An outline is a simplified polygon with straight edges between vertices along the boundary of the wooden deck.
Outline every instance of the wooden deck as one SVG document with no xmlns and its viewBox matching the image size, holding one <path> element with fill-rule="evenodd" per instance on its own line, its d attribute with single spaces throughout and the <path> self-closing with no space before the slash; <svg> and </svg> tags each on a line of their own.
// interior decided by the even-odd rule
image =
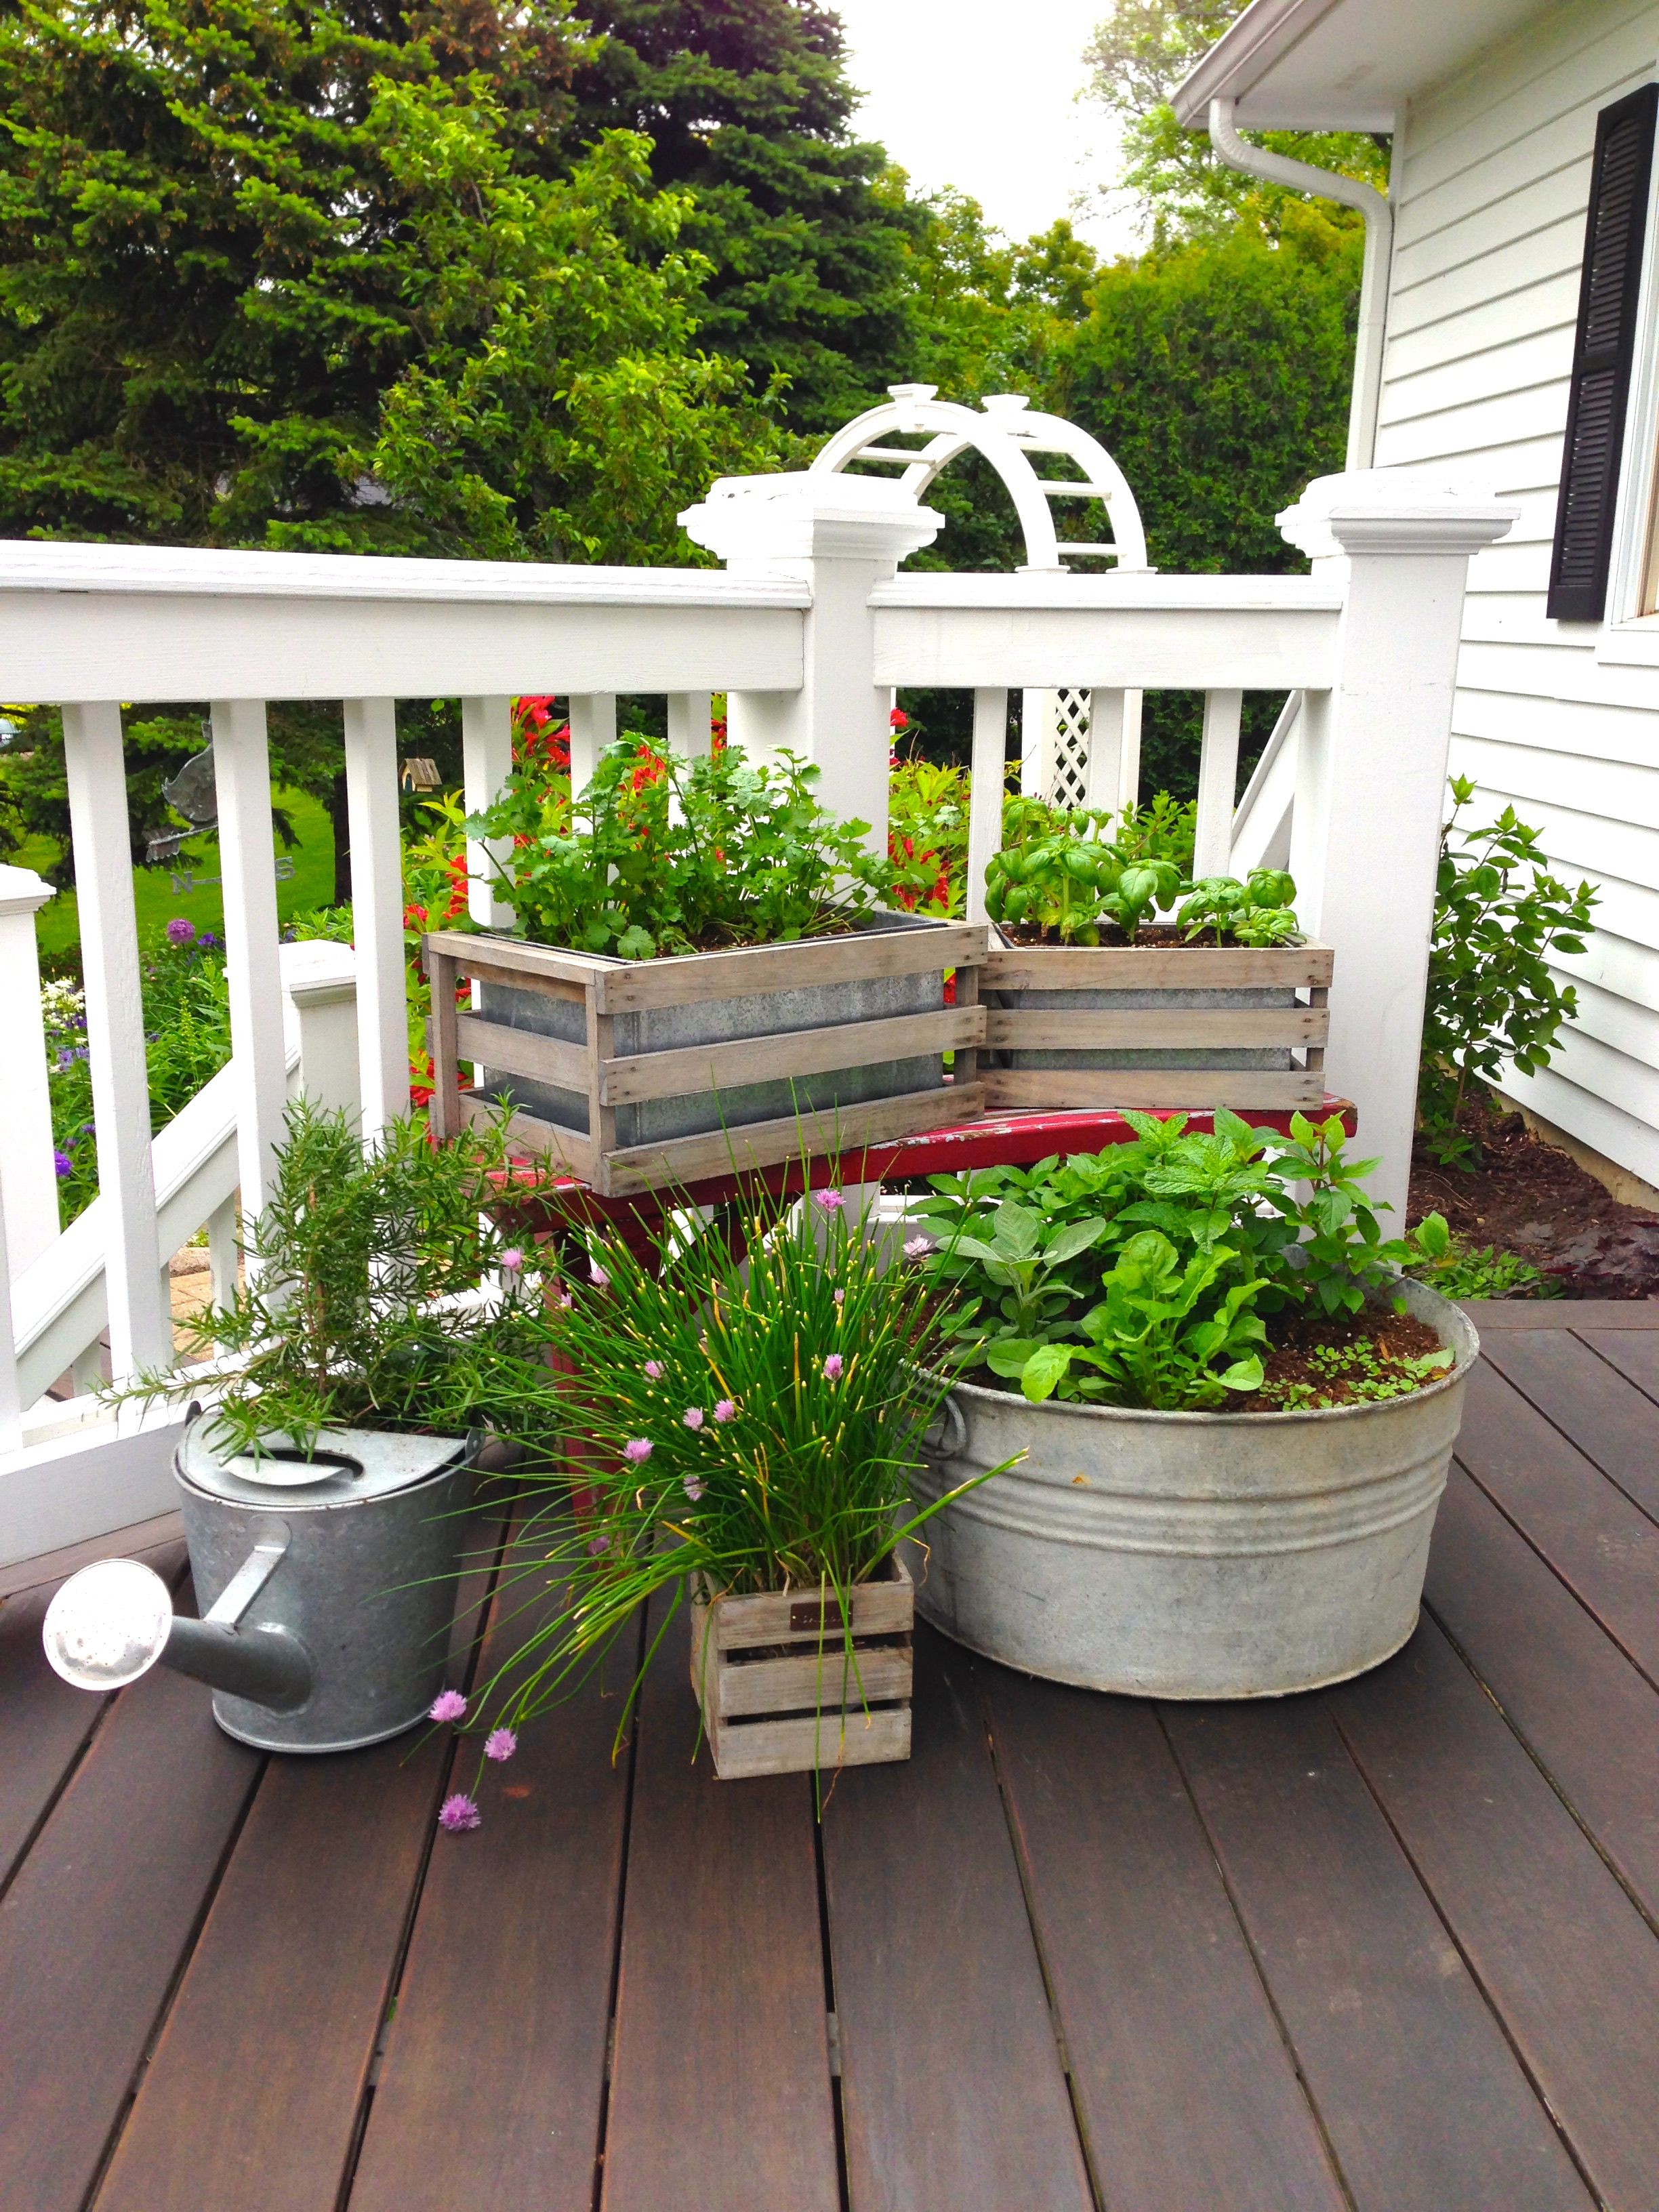
<svg viewBox="0 0 1659 2212">
<path fill-rule="evenodd" d="M 0 2204 L 14 2212 L 1659 2212 L 1659 1305 L 1476 1308 L 1487 1346 L 1436 1539 L 1423 1626 L 1399 1659 L 1343 1690 L 1250 1707 L 1152 1705 L 1035 1683 L 921 1638 L 914 1760 L 842 1778 L 819 1830 L 804 1778 L 720 1785 L 690 1759 L 696 1720 L 679 1648 L 653 1674 L 630 1755 L 612 1767 L 613 1706 L 594 1696 L 538 1729 L 482 1790 L 485 1825 L 459 1838 L 434 1833 L 452 1746 L 434 1736 L 331 1760 L 261 1759 L 216 1732 L 203 1689 L 161 1672 L 101 1704 L 58 1684 L 38 1653 L 43 1587 L 0 1606 Z"/>
</svg>

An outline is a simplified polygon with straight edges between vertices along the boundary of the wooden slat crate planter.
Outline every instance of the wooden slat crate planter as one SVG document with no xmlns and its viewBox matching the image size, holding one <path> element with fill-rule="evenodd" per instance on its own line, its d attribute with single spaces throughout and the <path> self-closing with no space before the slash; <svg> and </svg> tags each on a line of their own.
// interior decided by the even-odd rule
<svg viewBox="0 0 1659 2212">
<path fill-rule="evenodd" d="M 692 1599 L 691 1677 L 720 1779 L 905 1759 L 910 1753 L 914 1584 L 902 1561 L 892 1554 L 873 1578 L 850 1591 L 852 1661 L 839 1601 L 809 1589 L 738 1596 L 696 1587 Z"/>
<path fill-rule="evenodd" d="M 988 945 L 986 927 L 899 915 L 842 937 L 634 963 L 483 935 L 436 932 L 424 940 L 432 998 L 433 1125 L 440 1135 L 499 1112 L 505 1094 L 515 1140 L 607 1194 L 624 1194 L 743 1168 L 771 1166 L 800 1152 L 846 1152 L 974 1117 L 984 1109 L 975 1059 L 985 1026 L 977 977 Z M 455 983 L 462 976 L 481 985 L 476 1012 L 455 1006 Z M 458 1091 L 457 1066 L 471 1061 L 485 1071 L 474 1090 Z M 944 1005 L 945 975 L 956 971 L 956 1005 Z M 954 1080 L 946 1083 L 941 1054 L 954 1052 Z"/>
<path fill-rule="evenodd" d="M 1282 947 L 1026 947 L 994 944 L 981 977 L 986 1016 L 981 1081 L 988 1111 L 1111 1108 L 1308 1108 L 1321 1104 L 1334 955 L 1328 946 L 1308 941 Z"/>
</svg>

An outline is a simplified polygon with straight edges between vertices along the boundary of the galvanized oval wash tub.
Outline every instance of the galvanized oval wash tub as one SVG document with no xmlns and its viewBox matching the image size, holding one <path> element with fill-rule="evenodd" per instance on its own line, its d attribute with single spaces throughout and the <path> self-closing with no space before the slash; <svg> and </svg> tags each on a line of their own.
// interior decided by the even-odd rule
<svg viewBox="0 0 1659 2212">
<path fill-rule="evenodd" d="M 918 1612 L 948 1635 L 990 1657 L 1039 1676 L 1102 1690 L 1183 1699 L 1278 1696 L 1349 1678 L 1382 1662 L 1405 1644 L 1416 1624 L 1432 1526 L 1461 1419 L 1465 1382 L 1480 1346 L 1468 1317 L 1434 1291 L 1406 1280 L 1405 1302 L 1456 1354 L 1447 1376 L 1411 1396 L 1356 1407 L 1268 1414 L 1172 1413 L 1027 1401 L 1019 1395 L 958 1384 L 915 1484 L 917 1504 L 1024 1449 L 1025 1459 L 934 1518 L 912 1559 Z"/>
</svg>

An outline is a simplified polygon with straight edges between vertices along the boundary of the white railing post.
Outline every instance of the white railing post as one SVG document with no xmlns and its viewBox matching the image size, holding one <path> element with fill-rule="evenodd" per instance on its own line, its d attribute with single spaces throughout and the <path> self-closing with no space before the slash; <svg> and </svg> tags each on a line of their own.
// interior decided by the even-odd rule
<svg viewBox="0 0 1659 2212">
<path fill-rule="evenodd" d="M 264 700 L 214 700 L 211 715 L 234 1063 L 239 1074 L 238 1139 L 240 1192 L 244 1212 L 252 1219 L 264 1209 L 273 1182 L 276 1151 L 283 1136 L 286 1089 L 267 728 Z"/>
<path fill-rule="evenodd" d="M 1213 689 L 1206 693 L 1199 776 L 1193 874 L 1197 880 L 1226 874 L 1230 862 L 1243 692 L 1236 689 Z"/>
<path fill-rule="evenodd" d="M 342 1110 L 356 1121 L 362 1109 L 359 991 L 364 964 L 362 950 L 325 939 L 283 944 L 280 948 L 286 1048 L 298 1057 L 296 1091 L 326 1111 Z"/>
<path fill-rule="evenodd" d="M 344 701 L 344 743 L 350 844 L 353 928 L 357 953 L 358 1039 L 362 1132 L 367 1142 L 409 1110 L 409 1048 L 395 702 L 389 697 Z"/>
<path fill-rule="evenodd" d="M 55 1240 L 60 1227 L 48 1072 L 42 1012 L 35 915 L 56 892 L 33 871 L 0 866 L 0 1036 L 5 1039 L 7 1075 L 4 1142 L 0 1146 L 0 1204 L 11 1272 L 19 1274 Z"/>
<path fill-rule="evenodd" d="M 141 1369 L 172 1364 L 172 1321 L 161 1297 L 150 1137 L 149 1101 L 120 708 L 116 702 L 64 705 L 63 719 L 85 990 L 85 1005 L 100 1192 L 108 1224 L 106 1263 L 112 1375 L 118 1380 Z"/>
<path fill-rule="evenodd" d="M 1346 556 L 1346 582 L 1334 686 L 1309 692 L 1303 720 L 1291 857 L 1303 925 L 1335 949 L 1326 1081 L 1358 1107 L 1359 1152 L 1382 1159 L 1370 1188 L 1392 1206 L 1396 1230 L 1405 1222 L 1426 974 L 1463 600 L 1469 555 L 1506 534 L 1520 508 L 1401 471 L 1367 471 L 1318 479 L 1279 520 L 1286 538 L 1320 562 Z"/>
<path fill-rule="evenodd" d="M 1008 701 L 1006 689 L 975 688 L 974 698 L 965 918 L 973 924 L 987 921 L 985 878 L 988 863 L 1001 848 Z"/>
<path fill-rule="evenodd" d="M 0 1452 L 15 1450 L 22 1440 L 22 1407 L 18 1370 L 11 1289 L 12 1272 L 9 1258 L 4 1208 L 0 1206 Z"/>
<path fill-rule="evenodd" d="M 890 482 L 835 474 L 786 473 L 719 480 L 704 502 L 678 518 L 695 542 L 712 549 L 735 574 L 804 579 L 811 586 L 812 603 L 805 622 L 803 684 L 798 692 L 732 691 L 728 696 L 728 729 L 732 743 L 761 755 L 787 749 L 819 766 L 818 798 L 837 816 L 868 821 L 872 849 L 885 852 L 891 689 L 873 681 L 874 617 L 869 603 L 872 589 L 895 575 L 899 561 L 933 541 L 944 519 Z"/>
<path fill-rule="evenodd" d="M 483 811 L 496 799 L 512 769 L 511 697 L 507 695 L 463 697 L 461 703 L 465 807 L 469 814 Z M 515 918 L 513 908 L 499 896 L 495 865 L 505 863 L 510 850 L 510 840 L 469 841 L 466 847 L 470 915 L 482 927 L 511 929 Z"/>
</svg>

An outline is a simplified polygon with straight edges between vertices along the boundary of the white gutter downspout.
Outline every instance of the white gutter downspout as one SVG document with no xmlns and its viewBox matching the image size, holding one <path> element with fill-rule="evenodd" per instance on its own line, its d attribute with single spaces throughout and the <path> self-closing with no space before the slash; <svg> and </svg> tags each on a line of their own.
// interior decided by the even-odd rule
<svg viewBox="0 0 1659 2212">
<path fill-rule="evenodd" d="M 1365 182 L 1257 148 L 1241 139 L 1234 125 L 1235 99 L 1214 98 L 1209 105 L 1209 137 L 1217 154 L 1235 169 L 1355 208 L 1364 216 L 1366 234 L 1346 468 L 1352 471 L 1373 465 L 1379 404 L 1389 273 L 1393 237 L 1391 202 Z"/>
</svg>

